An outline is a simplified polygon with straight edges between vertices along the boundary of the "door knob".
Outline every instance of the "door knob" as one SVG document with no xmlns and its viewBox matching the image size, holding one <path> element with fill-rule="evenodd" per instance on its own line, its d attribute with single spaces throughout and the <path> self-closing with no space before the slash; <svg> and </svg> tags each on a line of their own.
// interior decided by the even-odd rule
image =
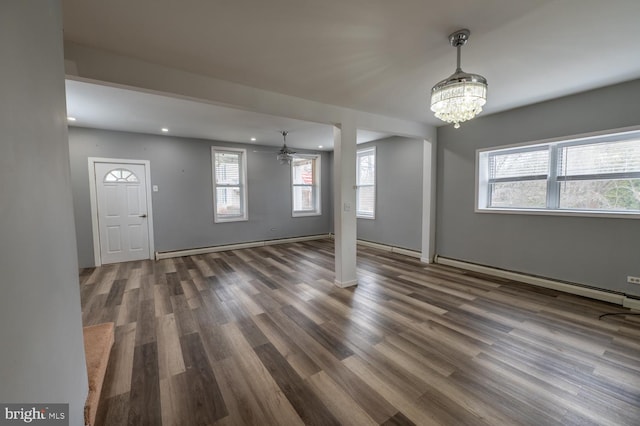
<svg viewBox="0 0 640 426">
<path fill-rule="evenodd" d="M 147 214 L 143 214 L 138 217 L 145 218 L 147 217 Z"/>
</svg>

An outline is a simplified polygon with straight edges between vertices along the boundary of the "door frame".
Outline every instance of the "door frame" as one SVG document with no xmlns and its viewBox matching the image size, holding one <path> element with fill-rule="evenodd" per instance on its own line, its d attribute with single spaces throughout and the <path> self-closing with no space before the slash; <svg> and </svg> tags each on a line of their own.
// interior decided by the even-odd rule
<svg viewBox="0 0 640 426">
<path fill-rule="evenodd" d="M 92 230 L 94 259 L 95 266 L 102 266 L 99 230 L 99 220 L 97 203 L 95 165 L 97 163 L 131 164 L 142 165 L 145 167 L 147 220 L 149 247 L 148 259 L 154 259 L 154 244 L 153 225 L 152 202 L 152 188 L 150 174 L 150 160 L 117 159 L 113 158 L 89 157 L 88 161 L 90 193 Z"/>
</svg>

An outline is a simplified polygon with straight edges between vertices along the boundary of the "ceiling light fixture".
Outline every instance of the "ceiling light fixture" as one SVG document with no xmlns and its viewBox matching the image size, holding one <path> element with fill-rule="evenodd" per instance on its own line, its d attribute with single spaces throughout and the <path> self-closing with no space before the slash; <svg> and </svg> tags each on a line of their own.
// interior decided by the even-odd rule
<svg viewBox="0 0 640 426">
<path fill-rule="evenodd" d="M 286 131 L 281 131 L 283 138 L 283 146 L 278 153 L 277 158 L 281 164 L 290 164 L 293 159 L 293 155 L 295 152 L 289 149 L 286 144 L 286 137 L 289 133 Z"/>
<path fill-rule="evenodd" d="M 256 140 L 256 138 L 255 137 L 251 137 L 250 140 L 250 141 L 255 142 Z"/>
<path fill-rule="evenodd" d="M 467 73 L 461 70 L 461 47 L 469 40 L 470 32 L 467 28 L 452 33 L 449 37 L 450 44 L 457 49 L 457 67 L 455 73 L 446 79 L 439 82 L 431 89 L 431 109 L 437 118 L 449 123 L 454 123 L 454 128 L 460 128 L 460 123 L 471 119 L 481 112 L 487 97 L 487 80 L 480 75 Z"/>
<path fill-rule="evenodd" d="M 161 130 L 164 134 L 165 133 L 169 132 L 169 129 L 167 128 L 161 128 Z"/>
<path fill-rule="evenodd" d="M 71 122 L 75 122 L 76 120 L 76 118 L 71 116 L 69 116 L 68 115 L 67 120 Z"/>
</svg>

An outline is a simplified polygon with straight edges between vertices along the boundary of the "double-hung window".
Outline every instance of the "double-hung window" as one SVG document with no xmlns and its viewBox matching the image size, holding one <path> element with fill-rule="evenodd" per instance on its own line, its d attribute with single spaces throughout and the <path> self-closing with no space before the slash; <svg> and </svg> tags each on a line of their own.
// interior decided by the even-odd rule
<svg viewBox="0 0 640 426">
<path fill-rule="evenodd" d="M 216 223 L 221 222 L 242 221 L 248 219 L 247 206 L 246 167 L 246 150 L 223 147 L 212 147 L 213 192 L 214 202 L 214 220 Z"/>
<path fill-rule="evenodd" d="M 292 216 L 309 216 L 321 214 L 320 191 L 320 163 L 321 157 L 318 155 L 295 155 L 291 163 L 292 191 Z"/>
<path fill-rule="evenodd" d="M 530 211 L 564 214 L 640 216 L 640 130 L 592 135 L 499 149 L 479 150 L 477 154 L 477 211 L 505 211 L 509 212 Z"/>
<path fill-rule="evenodd" d="M 356 161 L 356 218 L 375 219 L 376 191 L 376 147 L 357 150 Z"/>
</svg>

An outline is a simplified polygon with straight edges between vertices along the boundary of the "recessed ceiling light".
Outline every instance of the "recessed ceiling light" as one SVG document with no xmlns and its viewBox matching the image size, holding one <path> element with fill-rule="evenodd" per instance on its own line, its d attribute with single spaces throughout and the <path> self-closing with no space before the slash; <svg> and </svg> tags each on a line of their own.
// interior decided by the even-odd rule
<svg viewBox="0 0 640 426">
<path fill-rule="evenodd" d="M 68 115 L 67 120 L 72 122 L 77 120 L 75 119 L 77 118 L 70 116 L 69 116 Z"/>
<path fill-rule="evenodd" d="M 323 145 L 319 145 L 318 148 L 322 149 L 323 147 Z"/>
<path fill-rule="evenodd" d="M 253 142 L 255 142 L 257 139 L 254 137 L 253 136 L 250 140 Z"/>
<path fill-rule="evenodd" d="M 169 129 L 167 128 L 162 128 L 161 131 L 165 133 L 169 131 Z"/>
</svg>

